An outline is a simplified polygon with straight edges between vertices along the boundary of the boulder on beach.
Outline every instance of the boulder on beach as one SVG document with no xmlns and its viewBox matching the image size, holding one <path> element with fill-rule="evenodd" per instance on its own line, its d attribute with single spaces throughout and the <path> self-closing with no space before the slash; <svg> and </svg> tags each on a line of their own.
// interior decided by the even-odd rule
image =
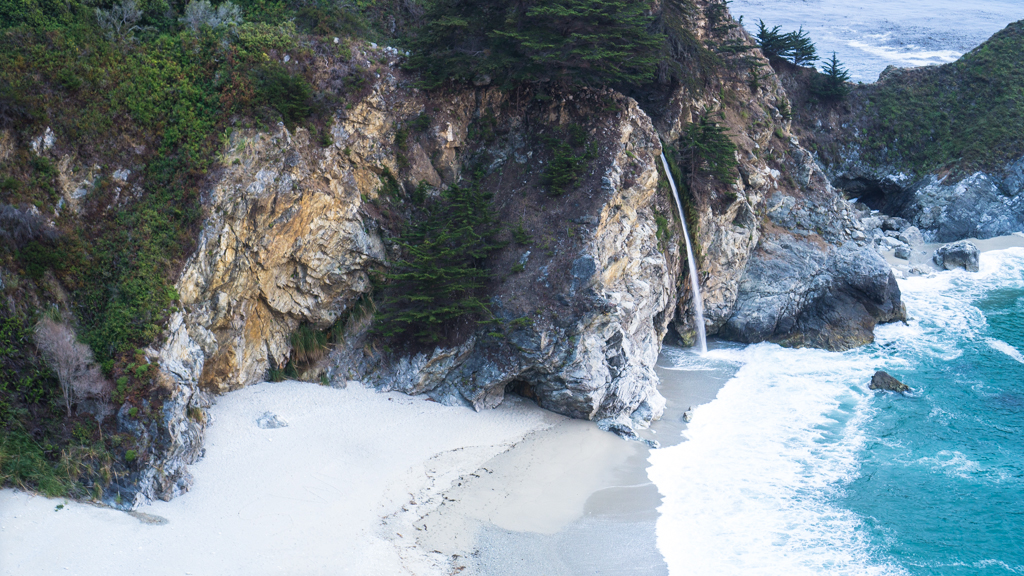
<svg viewBox="0 0 1024 576">
<path fill-rule="evenodd" d="M 944 245 L 935 252 L 933 259 L 937 265 L 947 270 L 951 270 L 955 268 L 962 268 L 972 272 L 978 272 L 980 251 L 975 245 L 965 240 L 955 242 Z"/>
<path fill-rule="evenodd" d="M 869 388 L 873 390 L 884 390 L 901 393 L 905 393 L 909 391 L 909 387 L 884 371 L 876 371 L 871 380 Z"/>
</svg>

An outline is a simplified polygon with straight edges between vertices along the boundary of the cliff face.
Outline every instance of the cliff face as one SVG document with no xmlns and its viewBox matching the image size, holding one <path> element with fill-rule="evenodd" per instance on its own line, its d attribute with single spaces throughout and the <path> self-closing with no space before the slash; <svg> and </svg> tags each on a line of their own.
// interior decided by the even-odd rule
<svg viewBox="0 0 1024 576">
<path fill-rule="evenodd" d="M 690 183 L 697 224 L 692 229 L 697 250 L 708 333 L 743 342 L 775 341 L 788 345 L 843 350 L 873 341 L 874 324 L 902 319 L 905 313 L 895 279 L 886 263 L 857 232 L 860 226 L 839 192 L 831 184 L 813 154 L 805 149 L 792 130 L 792 99 L 766 61 L 756 49 L 737 61 L 726 61 L 716 95 L 678 89 L 663 106 L 653 107 L 655 122 L 667 142 L 676 142 L 687 123 L 710 117 L 728 129 L 737 150 L 739 178 L 733 185 L 699 180 Z M 679 302 L 675 327 L 686 341 L 694 334 L 688 287 Z M 738 27 L 723 35 L 702 29 L 702 39 L 752 46 L 754 42 Z"/>
<path fill-rule="evenodd" d="M 855 86 L 843 103 L 817 103 L 808 89 L 812 79 L 811 71 L 780 63 L 780 76 L 795 105 L 794 131 L 813 152 L 831 180 L 851 197 L 855 197 L 888 215 L 904 218 L 920 229 L 928 240 L 946 242 L 971 237 L 986 238 L 1024 231 L 1024 102 L 1017 89 L 1024 77 L 1018 62 L 1024 54 L 1024 21 L 1011 24 L 955 63 L 912 69 L 887 68 L 875 84 Z"/>
<path fill-rule="evenodd" d="M 642 404 L 641 421 L 659 416 L 662 404 L 653 367 L 672 315 L 679 262 L 677 245 L 658 242 L 654 211 L 667 212 L 667 198 L 658 195 L 658 137 L 646 115 L 631 101 L 615 93 L 580 92 L 549 104 L 527 97 L 515 100 L 492 89 L 449 93 L 433 101 L 400 83 L 398 71 L 376 83 L 365 98 L 336 118 L 331 147 L 315 146 L 305 131 L 236 132 L 207 198 L 208 216 L 198 248 L 178 282 L 188 334 L 205 355 L 199 386 L 218 393 L 265 379 L 269 366 L 284 366 L 291 350 L 288 338 L 302 322 L 323 329 L 334 323 L 360 296 L 371 291 L 368 273 L 386 265 L 391 232 L 381 227 L 400 205 L 381 193 L 393 173 L 409 191 L 421 181 L 437 185 L 456 182 L 469 156 L 479 170 L 481 154 L 486 152 L 485 183 L 496 190 L 495 204 L 503 221 L 523 227 L 532 239 L 506 248 L 493 258 L 492 310 L 510 328 L 500 335 L 470 334 L 456 346 L 405 354 L 400 351 L 384 354 L 366 346 L 365 325 L 353 329 L 349 345 L 339 347 L 326 371 L 335 380 L 366 379 L 382 387 L 467 402 L 478 409 L 496 407 L 508 386 L 535 397 L 542 406 L 580 418 L 604 419 L 633 414 Z M 595 144 L 595 159 L 577 189 L 556 199 L 547 193 L 539 167 L 548 159 L 544 135 L 556 136 L 569 125 L 581 126 Z M 431 123 L 401 147 L 394 142 L 399 129 L 429 109 Z M 470 141 L 481 122 L 487 125 L 484 140 Z"/>
<path fill-rule="evenodd" d="M 693 333 L 692 298 L 683 274 L 682 233 L 659 162 L 662 142 L 675 143 L 687 124 L 709 116 L 719 119 L 737 148 L 740 176 L 734 184 L 692 180 L 686 202 L 690 207 L 709 333 L 747 342 L 770 340 L 792 345 L 844 349 L 871 341 L 874 324 L 904 317 L 893 274 L 876 252 L 851 239 L 858 226 L 810 154 L 789 131 L 788 97 L 774 75 L 734 69 L 717 80 L 717 96 L 678 90 L 646 113 L 635 100 L 609 90 L 548 94 L 538 89 L 506 93 L 484 87 L 426 94 L 411 88 L 409 79 L 394 66 L 371 84 L 361 99 L 336 113 L 329 146 L 315 140 L 303 129 L 235 130 L 204 196 L 206 216 L 197 249 L 177 282 L 183 310 L 173 321 L 159 359 L 178 394 L 166 406 L 160 456 L 156 457 L 138 498 L 170 497 L 188 487 L 187 465 L 200 453 L 206 392 L 221 393 L 262 380 L 271 368 L 284 366 L 292 353 L 291 334 L 302 324 L 321 330 L 341 322 L 342 339 L 302 376 L 341 386 L 352 380 L 481 409 L 496 407 L 510 391 L 533 398 L 545 409 L 590 420 L 626 436 L 660 416 L 664 406 L 653 367 L 670 327 L 687 340 Z M 387 346 L 369 331 L 369 319 L 348 314 L 374 292 L 371 277 L 399 255 L 394 237 L 411 214 L 405 199 L 418 190 L 430 195 L 471 175 L 493 198 L 508 244 L 490 257 L 489 303 L 497 321 L 484 328 L 462 325 L 444 343 L 428 348 L 399 343 Z M 576 184 L 554 196 L 544 173 L 554 158 L 552 144 L 572 133 L 585 135 L 587 163 Z M 362 48 L 355 58 L 398 60 L 392 49 Z M 318 74 L 328 87 L 337 64 L 327 60 Z M 750 42 L 742 31 L 732 31 L 732 40 Z"/>
</svg>

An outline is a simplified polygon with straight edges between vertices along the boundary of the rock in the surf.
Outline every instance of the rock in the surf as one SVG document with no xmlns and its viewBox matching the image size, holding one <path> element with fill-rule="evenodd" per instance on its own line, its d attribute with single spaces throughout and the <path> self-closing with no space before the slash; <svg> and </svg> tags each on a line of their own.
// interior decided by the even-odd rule
<svg viewBox="0 0 1024 576">
<path fill-rule="evenodd" d="M 884 371 L 876 371 L 872 378 L 869 388 L 873 390 L 884 390 L 901 393 L 907 393 L 911 388 L 895 378 Z"/>
</svg>

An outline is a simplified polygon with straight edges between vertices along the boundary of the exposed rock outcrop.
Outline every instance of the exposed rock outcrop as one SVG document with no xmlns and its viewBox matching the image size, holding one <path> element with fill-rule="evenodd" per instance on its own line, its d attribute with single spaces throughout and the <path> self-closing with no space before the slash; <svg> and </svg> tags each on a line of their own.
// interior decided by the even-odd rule
<svg viewBox="0 0 1024 576">
<path fill-rule="evenodd" d="M 510 391 L 536 399 L 541 406 L 573 417 L 590 419 L 626 436 L 660 416 L 664 406 L 653 367 L 670 324 L 685 337 L 693 328 L 680 251 L 681 231 L 658 169 L 662 138 L 672 142 L 686 124 L 708 114 L 723 117 L 737 148 L 740 178 L 732 185 L 692 181 L 691 208 L 709 332 L 748 342 L 771 340 L 790 345 L 844 349 L 871 341 L 874 324 L 903 318 L 904 310 L 894 278 L 810 153 L 788 133 L 786 92 L 772 75 L 753 88 L 744 78 L 722 79 L 729 101 L 677 90 L 653 120 L 634 100 L 612 91 L 579 90 L 550 98 L 480 87 L 433 94 L 419 92 L 394 68 L 369 86 L 365 95 L 335 116 L 330 146 L 320 146 L 305 130 L 235 131 L 203 199 L 207 214 L 197 248 L 177 283 L 184 311 L 173 322 L 162 366 L 177 354 L 190 359 L 187 368 L 171 370 L 177 415 L 163 418 L 168 434 L 137 431 L 166 439 L 138 493 L 144 497 L 164 497 L 188 488 L 187 465 L 201 450 L 203 391 L 222 393 L 265 378 L 271 368 L 284 366 L 291 353 L 290 335 L 303 323 L 322 330 L 344 318 L 355 302 L 371 292 L 371 274 L 388 266 L 399 251 L 392 238 L 410 212 L 400 199 L 425 184 L 430 195 L 468 174 L 491 192 L 501 220 L 524 231 L 487 261 L 494 275 L 486 289 L 499 329 L 463 323 L 442 343 L 427 350 L 405 342 L 384 347 L 367 333 L 368 320 L 347 323 L 344 340 L 309 373 L 340 386 L 352 380 L 481 409 L 496 407 Z M 551 159 L 550 138 L 563 137 L 570 126 L 587 134 L 590 161 L 575 187 L 555 197 L 547 189 L 544 167 Z M 407 129 L 417 117 L 430 120 L 414 132 Z M 331 79 L 330 60 L 317 75 Z"/>
<path fill-rule="evenodd" d="M 179 312 L 172 317 L 167 330 L 168 337 L 159 351 L 147 350 L 147 354 L 158 367 L 156 378 L 165 398 L 161 406 L 150 406 L 147 400 L 141 410 L 126 403 L 117 414 L 118 429 L 132 435 L 138 448 L 139 460 L 149 462 L 128 476 L 116 479 L 104 492 L 104 502 L 109 505 L 129 510 L 155 499 L 169 500 L 187 491 L 192 485 L 193 479 L 188 469 L 202 454 L 205 429 L 209 422 L 208 409 L 211 404 L 211 397 L 197 387 L 205 358 L 203 351 L 188 335 L 183 314 Z"/>
<path fill-rule="evenodd" d="M 566 102 L 543 111 L 550 120 L 585 125 L 601 145 L 593 170 L 578 191 L 554 200 L 537 187 L 537 176 L 515 159 L 526 154 L 542 155 L 544 150 L 516 150 L 518 143 L 530 139 L 515 127 L 525 125 L 529 117 L 498 113 L 499 128 L 508 133 L 488 146 L 490 156 L 510 159 L 503 173 L 512 181 L 507 197 L 497 202 L 504 220 L 518 219 L 534 238 L 528 245 L 512 247 L 496 257 L 495 269 L 501 271 L 521 263 L 522 271 L 496 280 L 492 287 L 494 312 L 511 330 L 501 339 L 477 332 L 462 344 L 407 356 L 383 358 L 380 367 L 369 368 L 365 377 L 378 385 L 410 394 L 427 394 L 446 402 L 465 402 L 480 410 L 500 405 L 508 389 L 536 399 L 541 406 L 572 417 L 643 425 L 662 414 L 664 399 L 657 392 L 653 367 L 672 317 L 679 266 L 678 246 L 658 242 L 655 211 L 668 213 L 667 199 L 658 187 L 657 157 L 661 147 L 649 119 L 632 100 L 616 94 L 576 93 L 573 105 Z M 610 101 L 621 107 L 617 114 L 603 117 L 588 115 L 594 106 L 607 106 Z M 454 125 L 471 123 L 474 113 L 453 119 Z M 466 141 L 455 139 L 460 149 Z"/>
<path fill-rule="evenodd" d="M 869 388 L 873 390 L 881 390 L 890 391 L 903 394 L 911 390 L 908 386 L 884 371 L 876 371 L 871 380 Z"/>
<path fill-rule="evenodd" d="M 667 141 L 678 137 L 686 123 L 708 117 L 722 120 L 737 148 L 740 179 L 731 185 L 707 180 L 690 182 L 699 220 L 693 227 L 701 270 L 707 333 L 745 342 L 773 341 L 795 346 L 815 346 L 839 351 L 872 342 L 874 324 L 904 319 L 905 313 L 896 281 L 885 261 L 870 249 L 871 240 L 867 239 L 841 195 L 831 184 L 813 155 L 790 133 L 789 98 L 775 75 L 768 75 L 753 85 L 744 78 L 724 81 L 723 93 L 733 94 L 728 100 L 695 96 L 682 89 L 675 93 L 656 122 Z M 675 327 L 686 341 L 693 330 L 689 291 L 680 299 Z M 745 32 L 737 28 L 726 41 L 753 44 Z"/>
<path fill-rule="evenodd" d="M 937 249 L 933 257 L 935 264 L 947 270 L 961 268 L 971 272 L 979 272 L 979 265 L 980 251 L 975 245 L 967 241 L 960 241 L 944 245 Z"/>
</svg>

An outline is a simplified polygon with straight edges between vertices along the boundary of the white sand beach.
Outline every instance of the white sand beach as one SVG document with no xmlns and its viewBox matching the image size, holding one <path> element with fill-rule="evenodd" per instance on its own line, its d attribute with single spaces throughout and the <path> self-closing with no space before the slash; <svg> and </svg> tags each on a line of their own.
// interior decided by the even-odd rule
<svg viewBox="0 0 1024 576">
<path fill-rule="evenodd" d="M 212 412 L 205 457 L 193 467 L 196 484 L 192 491 L 176 499 L 139 508 L 140 518 L 109 509 L 6 490 L 0 491 L 0 574 L 14 576 L 66 574 L 91 575 L 431 574 L 444 566 L 444 559 L 416 553 L 399 535 L 385 533 L 382 518 L 402 509 L 425 505 L 460 474 L 471 472 L 530 433 L 566 420 L 515 397 L 495 410 L 477 413 L 470 409 L 444 406 L 420 397 L 379 393 L 356 385 L 340 390 L 302 382 L 263 383 L 219 398 Z M 260 429 L 255 421 L 268 410 L 289 423 L 285 428 Z M 402 531 L 401 522 L 386 525 Z"/>
<path fill-rule="evenodd" d="M 379 392 L 356 385 L 338 389 L 301 382 L 263 383 L 219 397 L 213 408 L 204 457 L 192 467 L 196 483 L 190 492 L 169 502 L 155 502 L 130 514 L 85 503 L 43 497 L 12 489 L 0 490 L 0 575 L 227 575 L 526 574 L 585 574 L 600 568 L 607 574 L 667 574 L 653 536 L 661 497 L 646 475 L 648 447 L 600 430 L 592 423 L 572 420 L 540 409 L 533 402 L 512 395 L 497 409 L 477 413 L 468 408 L 443 406 L 425 398 Z M 646 436 L 677 443 L 683 410 L 713 398 L 723 380 L 661 370 L 670 408 Z M 287 422 L 287 428 L 262 429 L 256 420 L 268 411 Z"/>
</svg>

